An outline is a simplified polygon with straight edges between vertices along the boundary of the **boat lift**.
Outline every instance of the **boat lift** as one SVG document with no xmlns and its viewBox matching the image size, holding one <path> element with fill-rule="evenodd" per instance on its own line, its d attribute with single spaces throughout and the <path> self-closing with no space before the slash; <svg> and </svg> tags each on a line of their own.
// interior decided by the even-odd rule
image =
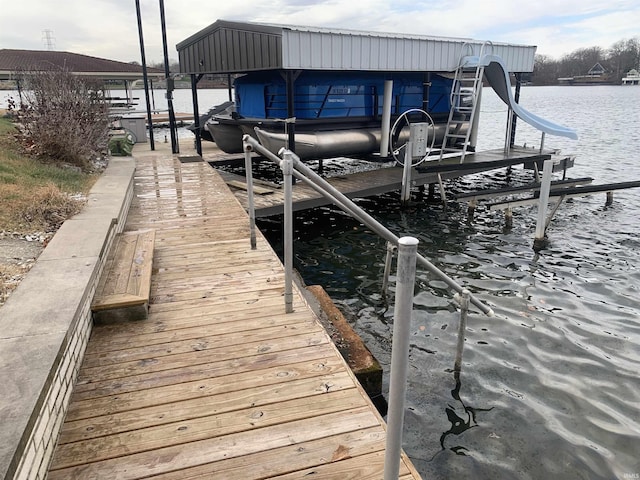
<svg viewBox="0 0 640 480">
<path fill-rule="evenodd" d="M 468 200 L 469 204 L 468 211 L 469 218 L 473 218 L 474 211 L 478 200 L 483 199 L 496 200 L 488 204 L 488 210 L 505 210 L 505 228 L 511 228 L 512 222 L 512 209 L 519 206 L 538 205 L 538 211 L 533 248 L 536 251 L 542 250 L 547 244 L 546 232 L 555 214 L 564 200 L 571 198 L 590 195 L 596 193 L 606 193 L 605 206 L 610 206 L 613 202 L 613 192 L 617 190 L 640 187 L 640 180 L 614 183 L 592 185 L 593 178 L 589 177 L 551 181 L 551 177 L 554 165 L 557 160 L 552 158 L 544 161 L 544 166 L 541 180 L 531 184 L 518 187 L 478 191 L 459 195 L 454 198 L 461 200 Z M 529 196 L 520 196 L 527 193 Z"/>
</svg>

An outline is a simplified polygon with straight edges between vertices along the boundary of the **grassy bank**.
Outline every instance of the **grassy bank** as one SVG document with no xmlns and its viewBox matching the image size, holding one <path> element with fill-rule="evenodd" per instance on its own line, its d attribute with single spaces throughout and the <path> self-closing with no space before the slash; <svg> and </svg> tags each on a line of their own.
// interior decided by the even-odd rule
<svg viewBox="0 0 640 480">
<path fill-rule="evenodd" d="M 43 163 L 22 150 L 14 136 L 16 128 L 8 118 L 0 118 L 0 206 L 0 231 L 27 234 L 33 232 L 54 232 L 64 220 L 78 212 L 82 208 L 84 195 L 88 192 L 97 177 L 72 169 Z"/>
<path fill-rule="evenodd" d="M 98 175 L 90 175 L 77 170 L 46 164 L 24 152 L 15 137 L 16 129 L 12 122 L 0 115 L 0 254 L 0 307 L 4 304 L 9 295 L 19 284 L 31 267 L 45 244 L 64 221 L 81 210 L 85 202 L 85 197 Z"/>
</svg>

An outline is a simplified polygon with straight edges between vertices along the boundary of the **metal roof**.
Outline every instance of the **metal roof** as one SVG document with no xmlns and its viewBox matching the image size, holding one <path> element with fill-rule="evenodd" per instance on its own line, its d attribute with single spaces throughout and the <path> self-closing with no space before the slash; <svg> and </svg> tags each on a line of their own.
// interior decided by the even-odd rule
<svg viewBox="0 0 640 480">
<path fill-rule="evenodd" d="M 181 73 L 194 74 L 217 73 L 238 73 L 261 70 L 349 70 L 372 71 L 437 71 L 444 72 L 454 70 L 463 51 L 467 52 L 465 44 L 473 46 L 476 56 L 484 42 L 467 38 L 457 38 L 391 33 L 381 33 L 350 30 L 219 20 L 177 44 Z M 491 43 L 484 52 L 500 56 L 510 72 L 532 72 L 536 47 L 503 43 Z"/>
<path fill-rule="evenodd" d="M 17 71 L 50 70 L 56 68 L 63 68 L 76 75 L 96 77 L 103 79 L 114 79 L 121 80 L 142 78 L 142 67 L 138 65 L 68 52 L 9 49 L 0 49 L 0 79 L 11 79 Z M 153 68 L 148 68 L 149 75 L 164 77 L 164 71 Z"/>
</svg>

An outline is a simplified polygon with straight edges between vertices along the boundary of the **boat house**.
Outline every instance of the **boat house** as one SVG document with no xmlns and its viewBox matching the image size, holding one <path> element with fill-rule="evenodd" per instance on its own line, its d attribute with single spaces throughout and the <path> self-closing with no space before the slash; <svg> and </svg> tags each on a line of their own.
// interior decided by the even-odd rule
<svg viewBox="0 0 640 480">
<path fill-rule="evenodd" d="M 191 75 L 193 88 L 205 74 L 272 74 L 280 77 L 284 99 L 280 111 L 288 119 L 303 117 L 295 104 L 300 104 L 300 95 L 296 88 L 310 74 L 325 74 L 344 75 L 350 73 L 373 77 L 377 75 L 391 80 L 420 73 L 419 88 L 424 89 L 424 105 L 430 101 L 428 89 L 435 84 L 434 74 L 448 77 L 450 82 L 463 57 L 481 54 L 499 59 L 506 75 L 515 74 L 518 94 L 520 74 L 533 72 L 536 46 L 485 42 L 468 38 L 456 38 L 390 33 L 382 33 L 286 25 L 277 25 L 219 20 L 177 44 L 181 73 Z M 380 87 L 371 100 L 374 119 L 380 124 L 383 113 L 384 95 Z M 301 124 L 289 123 L 287 133 L 289 149 L 295 150 L 295 135 Z M 197 99 L 193 111 L 198 112 Z M 326 96 L 336 91 L 327 90 Z M 338 103 L 340 99 L 330 99 Z"/>
</svg>

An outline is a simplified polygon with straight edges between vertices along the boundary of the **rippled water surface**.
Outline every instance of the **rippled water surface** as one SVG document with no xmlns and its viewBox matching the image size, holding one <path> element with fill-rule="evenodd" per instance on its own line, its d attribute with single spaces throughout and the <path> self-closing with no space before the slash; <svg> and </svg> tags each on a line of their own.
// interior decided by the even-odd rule
<svg viewBox="0 0 640 480">
<path fill-rule="evenodd" d="M 404 447 L 424 478 L 443 479 L 593 479 L 636 478 L 640 471 L 640 231 L 640 188 L 615 192 L 613 205 L 606 207 L 603 193 L 562 204 L 548 231 L 549 247 L 537 254 L 531 248 L 535 227 L 536 207 L 521 207 L 514 211 L 513 228 L 505 231 L 503 215 L 480 206 L 472 223 L 467 220 L 466 205 L 451 202 L 446 211 L 416 191 L 412 208 L 401 210 L 397 195 L 358 200 L 359 204 L 398 235 L 410 234 L 420 239 L 419 251 L 488 304 L 497 312 L 492 319 L 475 312 L 469 317 L 461 375 L 453 374 L 459 314 L 444 283 L 419 270 L 411 329 L 410 369 Z M 380 294 L 385 244 L 361 225 L 332 208 L 321 208 L 296 215 L 296 265 L 307 283 L 323 285 L 385 368 L 390 362 L 393 305 L 386 307 Z M 544 117 L 575 127 L 581 137 L 577 142 L 547 137 L 546 145 L 578 156 L 570 177 L 593 176 L 596 183 L 640 180 L 640 88 L 611 86 L 607 87 L 527 87 L 522 90 L 521 104 Z M 484 93 L 480 149 L 501 146 L 506 109 L 491 92 Z M 449 192 L 501 186 L 531 181 L 531 174 L 518 168 L 507 174 L 505 169 L 448 183 Z M 280 248 L 280 218 L 260 222 L 276 248 Z M 541 136 L 522 125 L 516 142 L 537 145 Z"/>
</svg>

